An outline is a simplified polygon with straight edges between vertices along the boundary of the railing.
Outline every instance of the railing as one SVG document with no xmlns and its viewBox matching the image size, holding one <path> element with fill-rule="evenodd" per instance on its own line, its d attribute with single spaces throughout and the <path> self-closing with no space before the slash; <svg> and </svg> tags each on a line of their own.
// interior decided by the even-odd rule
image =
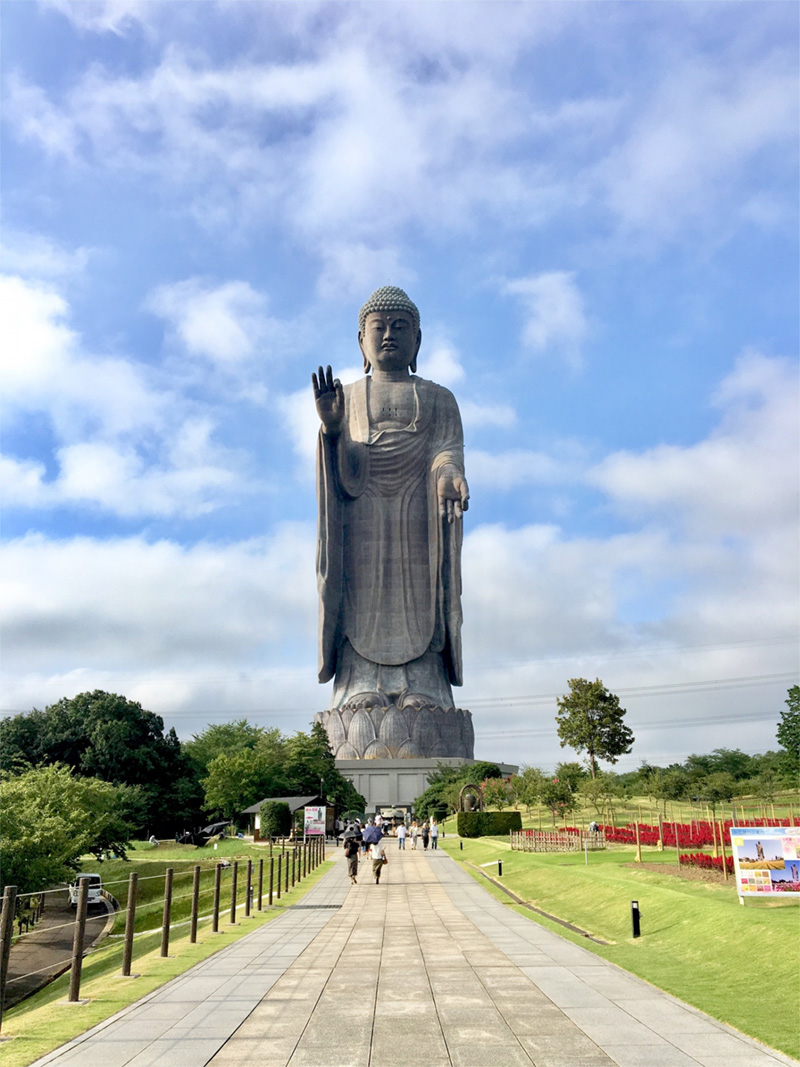
<svg viewBox="0 0 800 1067">
<path fill-rule="evenodd" d="M 210 868 L 198 865 L 177 873 L 168 867 L 163 874 L 141 877 L 133 871 L 127 881 L 127 891 L 117 890 L 125 900 L 124 909 L 108 891 L 108 886 L 125 885 L 125 881 L 105 883 L 102 896 L 125 917 L 124 934 L 110 934 L 122 947 L 121 974 L 130 976 L 136 939 L 161 933 L 161 956 L 168 956 L 171 930 L 189 925 L 189 943 L 196 943 L 199 924 L 210 922 L 210 933 L 220 932 L 220 913 L 228 909 L 228 903 L 223 901 L 223 880 L 230 876 L 229 923 L 236 924 L 237 911 L 243 910 L 245 918 L 278 900 L 325 860 L 325 839 L 312 837 L 287 843 L 288 849 L 269 857 L 246 861 L 240 880 L 239 862 L 220 861 Z M 64 888 L 35 893 L 17 894 L 16 886 L 5 886 L 0 915 L 0 1025 L 8 984 L 32 977 L 36 971 L 7 980 L 11 942 L 33 936 L 23 921 L 16 939 L 14 932 L 15 918 L 28 909 L 41 916 L 45 899 L 55 894 L 64 894 Z M 80 875 L 76 914 L 66 922 L 47 925 L 48 937 L 59 930 L 65 942 L 72 941 L 72 951 L 66 948 L 63 962 L 39 969 L 48 973 L 47 982 L 69 968 L 71 972 L 69 1001 L 79 1001 L 82 960 L 86 954 L 84 943 L 88 904 L 88 881 Z M 164 882 L 163 898 L 152 899 L 136 907 L 140 884 L 153 878 Z M 173 906 L 189 900 L 188 918 L 173 922 Z M 190 878 L 189 892 L 173 894 L 173 888 L 179 879 Z M 161 908 L 161 923 L 150 925 L 146 912 Z M 186 905 L 179 909 L 186 915 Z M 201 915 L 207 906 L 211 911 Z"/>
</svg>

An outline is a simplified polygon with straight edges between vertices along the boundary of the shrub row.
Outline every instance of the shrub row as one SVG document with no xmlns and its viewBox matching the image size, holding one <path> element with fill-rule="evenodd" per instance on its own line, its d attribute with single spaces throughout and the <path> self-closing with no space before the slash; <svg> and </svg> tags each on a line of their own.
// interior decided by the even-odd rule
<svg viewBox="0 0 800 1067">
<path fill-rule="evenodd" d="M 522 829 L 521 815 L 519 811 L 509 811 L 485 812 L 458 812 L 457 827 L 458 833 L 461 837 L 470 838 L 489 836 L 505 835 L 512 831 L 518 831 Z"/>
<path fill-rule="evenodd" d="M 705 820 L 697 820 L 690 823 L 677 823 L 678 840 L 681 847 L 696 849 L 713 846 L 714 842 L 714 833 L 711 823 Z M 622 827 L 600 826 L 605 832 L 607 842 L 626 844 L 636 844 L 635 823 L 629 823 Z M 789 819 L 771 821 L 767 820 L 751 820 L 733 823 L 729 820 L 717 822 L 717 836 L 722 825 L 726 844 L 729 840 L 729 830 L 731 826 L 762 826 L 791 825 Z M 658 827 L 650 824 L 639 824 L 639 833 L 640 841 L 643 846 L 655 847 L 659 844 Z M 675 823 L 663 821 L 663 845 L 676 848 Z"/>
<path fill-rule="evenodd" d="M 723 860 L 721 856 L 717 857 L 699 852 L 690 854 L 680 854 L 680 864 L 693 866 L 704 869 L 714 870 L 722 873 L 723 869 Z M 725 862 L 728 872 L 732 874 L 734 871 L 734 861 L 732 856 L 727 856 Z"/>
</svg>

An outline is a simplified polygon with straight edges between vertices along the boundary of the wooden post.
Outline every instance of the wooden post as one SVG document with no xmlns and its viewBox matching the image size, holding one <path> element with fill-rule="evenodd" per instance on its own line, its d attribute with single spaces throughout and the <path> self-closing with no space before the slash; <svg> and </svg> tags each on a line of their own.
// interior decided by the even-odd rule
<svg viewBox="0 0 800 1067">
<path fill-rule="evenodd" d="M 712 837 L 713 841 L 712 852 L 712 856 L 717 859 L 719 855 L 717 841 L 717 832 L 716 819 L 711 821 Z"/>
<path fill-rule="evenodd" d="M 271 908 L 273 904 L 274 878 L 274 857 L 270 856 L 269 865 L 268 898 L 268 904 Z"/>
<path fill-rule="evenodd" d="M 171 909 L 172 898 L 173 872 L 173 868 L 167 868 L 165 872 L 165 886 L 162 924 L 161 957 L 167 957 L 169 948 Z"/>
<path fill-rule="evenodd" d="M 122 976 L 131 977 L 131 972 L 135 917 L 138 888 L 138 873 L 132 872 L 129 877 L 124 938 L 123 951 Z"/>
<path fill-rule="evenodd" d="M 662 853 L 664 849 L 663 832 L 663 826 L 662 817 L 660 813 L 657 815 L 658 821 L 658 825 L 659 841 L 658 850 Z"/>
<path fill-rule="evenodd" d="M 212 915 L 212 932 L 216 933 L 219 932 L 219 916 L 221 888 L 221 876 L 222 870 L 221 865 L 217 863 L 215 869 L 214 889 Z"/>
<path fill-rule="evenodd" d="M 264 871 L 264 860 L 263 857 L 259 859 L 257 888 L 257 911 L 262 911 Z"/>
<path fill-rule="evenodd" d="M 287 894 L 289 891 L 289 882 L 290 870 L 289 855 L 286 851 L 284 854 L 284 890 Z"/>
<path fill-rule="evenodd" d="M 249 917 L 251 913 L 252 881 L 252 875 L 253 867 L 252 860 L 248 859 L 246 873 L 246 888 L 245 911 L 245 917 Z"/>
<path fill-rule="evenodd" d="M 236 902 L 238 886 L 238 861 L 234 861 L 232 871 L 231 897 L 230 912 L 230 924 L 236 924 Z"/>
<path fill-rule="evenodd" d="M 72 1003 L 79 1002 L 86 918 L 87 913 L 89 880 L 87 876 L 78 876 L 78 896 L 74 930 L 72 957 L 68 1000 Z"/>
<path fill-rule="evenodd" d="M 2 913 L 0 917 L 0 1026 L 2 1022 L 2 1013 L 5 996 L 9 957 L 13 935 L 13 926 L 17 893 L 17 886 L 7 885 L 4 891 L 2 903 Z"/>
<path fill-rule="evenodd" d="M 720 832 L 721 854 L 722 858 L 723 872 L 725 881 L 727 881 L 729 877 L 727 866 L 726 852 L 724 838 L 725 832 L 724 821 L 723 823 Z"/>
<path fill-rule="evenodd" d="M 282 853 L 279 853 L 277 860 L 277 899 L 280 901 L 282 889 Z"/>
<path fill-rule="evenodd" d="M 642 862 L 641 848 L 640 837 L 639 822 L 637 820 L 635 823 L 636 849 L 637 849 L 636 854 L 635 862 L 640 863 Z"/>
<path fill-rule="evenodd" d="M 678 862 L 679 869 L 680 869 L 681 863 L 680 845 L 679 840 L 678 823 L 674 821 L 675 835 L 675 839 Z"/>
<path fill-rule="evenodd" d="M 292 889 L 296 883 L 297 851 L 297 845 L 295 842 L 292 852 L 291 875 L 291 883 Z"/>
<path fill-rule="evenodd" d="M 199 909 L 200 881 L 201 867 L 198 865 L 194 866 L 191 906 L 190 933 L 190 943 L 194 944 L 197 940 L 197 930 Z"/>
</svg>

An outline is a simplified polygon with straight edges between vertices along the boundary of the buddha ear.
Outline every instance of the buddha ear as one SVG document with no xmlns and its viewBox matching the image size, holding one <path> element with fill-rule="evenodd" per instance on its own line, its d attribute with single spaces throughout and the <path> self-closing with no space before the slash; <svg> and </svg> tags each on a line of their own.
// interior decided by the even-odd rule
<svg viewBox="0 0 800 1067">
<path fill-rule="evenodd" d="M 371 367 L 363 345 L 361 332 L 359 330 L 358 339 L 359 347 L 362 353 L 364 375 L 369 374 Z"/>
<path fill-rule="evenodd" d="M 416 374 L 417 368 L 417 356 L 421 345 L 422 335 L 421 329 L 418 332 L 418 337 L 415 352 L 410 364 L 409 369 L 412 374 Z"/>
</svg>

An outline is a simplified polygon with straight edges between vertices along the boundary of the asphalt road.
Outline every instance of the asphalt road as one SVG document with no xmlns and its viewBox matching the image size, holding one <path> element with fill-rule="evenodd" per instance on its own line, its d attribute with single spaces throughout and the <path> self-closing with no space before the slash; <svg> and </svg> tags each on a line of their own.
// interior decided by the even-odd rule
<svg viewBox="0 0 800 1067">
<path fill-rule="evenodd" d="M 62 893 L 48 894 L 46 908 L 38 925 L 21 937 L 12 947 L 10 952 L 4 1009 L 9 1008 L 45 986 L 54 978 L 70 967 L 74 933 L 75 910 L 69 906 L 66 888 Z M 109 904 L 103 900 L 102 905 L 91 905 L 88 912 L 84 945 L 87 949 L 102 935 L 108 917 L 112 910 Z"/>
</svg>

